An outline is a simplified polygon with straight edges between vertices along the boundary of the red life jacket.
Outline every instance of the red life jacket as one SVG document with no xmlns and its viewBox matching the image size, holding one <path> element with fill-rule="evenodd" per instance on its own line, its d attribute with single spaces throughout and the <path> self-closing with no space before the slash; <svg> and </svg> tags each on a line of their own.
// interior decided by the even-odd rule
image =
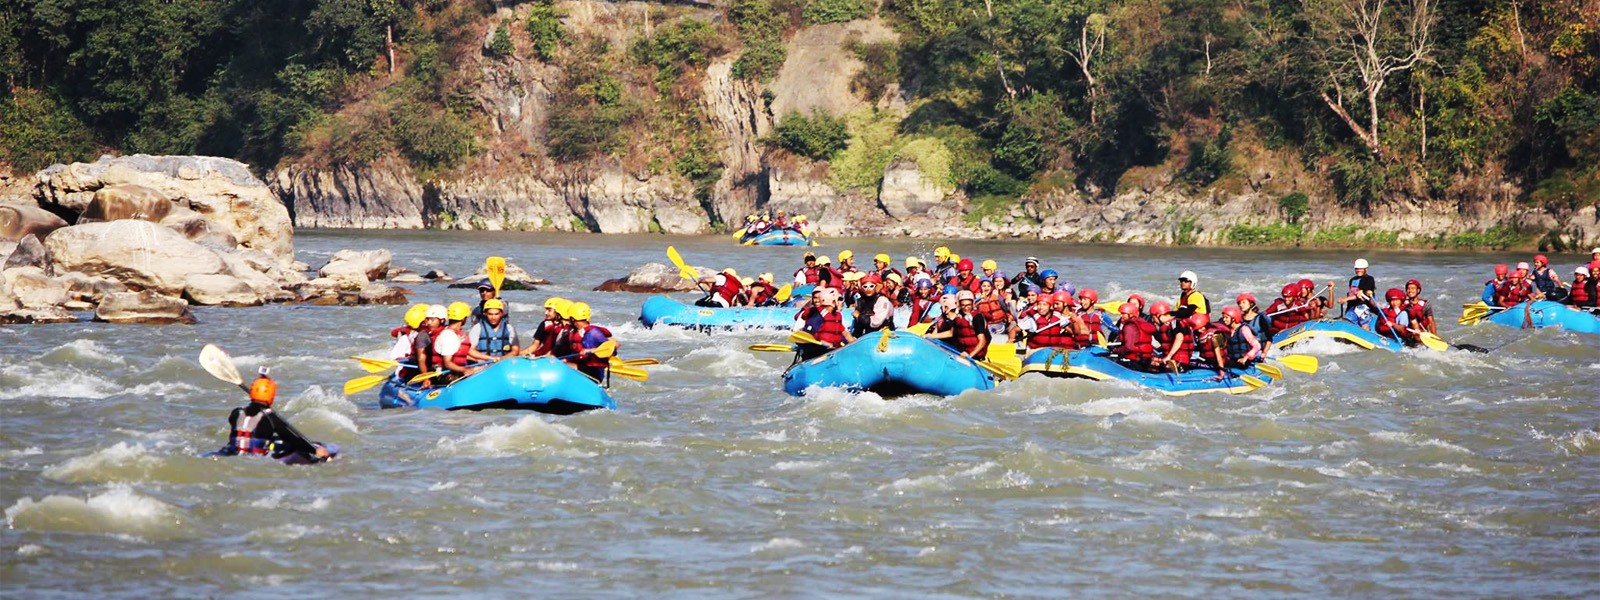
<svg viewBox="0 0 1600 600">
<path fill-rule="evenodd" d="M 536 331 L 536 337 L 539 343 L 539 348 L 534 352 L 534 356 L 541 356 L 552 355 L 563 327 L 558 324 L 547 320 L 542 322 Z"/>
<path fill-rule="evenodd" d="M 951 283 L 955 285 L 960 289 L 969 290 L 976 294 L 980 286 L 978 278 L 974 275 L 969 273 L 964 277 L 958 274 L 957 276 L 951 279 Z"/>
<path fill-rule="evenodd" d="M 1405 310 L 1413 326 L 1419 329 L 1425 329 L 1425 321 L 1428 313 L 1427 304 L 1425 300 L 1418 298 L 1407 304 Z"/>
<path fill-rule="evenodd" d="M 1123 323 L 1120 329 L 1120 339 L 1121 345 L 1114 347 L 1114 353 L 1129 360 L 1137 362 L 1147 362 L 1153 357 L 1155 349 L 1153 344 L 1155 325 L 1141 318 L 1135 317 Z"/>
<path fill-rule="evenodd" d="M 583 346 L 584 337 L 589 330 L 598 330 L 609 340 L 613 334 L 606 328 L 591 324 L 585 329 L 572 332 L 568 337 L 567 342 L 568 346 L 563 355 L 577 355 L 589 349 Z M 574 361 L 579 368 L 602 369 L 609 366 L 609 358 L 603 358 L 593 354 L 574 356 Z"/>
<path fill-rule="evenodd" d="M 1589 282 L 1586 279 L 1583 284 L 1579 284 L 1575 281 L 1571 287 L 1568 295 L 1569 303 L 1574 306 L 1585 306 L 1591 300 L 1587 284 Z"/>
<path fill-rule="evenodd" d="M 271 451 L 268 440 L 254 437 L 254 433 L 261 420 L 269 413 L 271 409 L 264 409 L 253 416 L 246 416 L 243 410 L 239 412 L 234 431 L 233 444 L 240 454 L 265 455 Z"/>
<path fill-rule="evenodd" d="M 1214 323 L 1202 331 L 1195 333 L 1197 338 L 1196 345 L 1202 362 L 1214 368 L 1222 368 L 1228 363 L 1229 355 L 1227 344 L 1231 331 L 1219 323 Z M 1216 362 L 1216 354 L 1219 350 L 1221 354 L 1221 363 Z"/>
<path fill-rule="evenodd" d="M 988 323 L 1006 323 L 1009 319 L 1009 314 L 1005 309 L 998 295 L 993 295 L 975 304 L 974 309 L 977 313 L 982 314 Z"/>
<path fill-rule="evenodd" d="M 1508 281 L 1504 285 L 1496 287 L 1494 298 L 1501 307 L 1511 307 L 1529 300 L 1532 294 L 1532 286 L 1524 280 L 1514 284 Z"/>
<path fill-rule="evenodd" d="M 1186 306 L 1191 304 L 1189 300 L 1191 296 L 1200 295 L 1201 299 L 1205 298 L 1196 290 L 1190 290 L 1184 292 L 1181 294 L 1176 306 L 1181 307 Z M 1199 312 L 1207 312 L 1210 310 L 1209 306 L 1209 302 L 1207 302 L 1206 311 L 1196 311 Z"/>
<path fill-rule="evenodd" d="M 469 353 L 473 347 L 465 331 L 457 331 L 455 332 L 460 338 L 460 344 L 456 352 L 449 357 L 451 361 L 460 366 L 464 366 L 468 364 L 469 360 Z"/>
<path fill-rule="evenodd" d="M 937 313 L 928 313 L 929 306 L 938 304 L 938 300 L 934 299 L 925 299 L 920 296 L 913 294 L 910 304 L 911 313 L 911 324 L 920 323 L 932 322 Z"/>
<path fill-rule="evenodd" d="M 804 274 L 804 280 L 806 284 L 812 285 L 816 285 L 819 280 L 818 267 L 812 266 L 814 267 L 804 267 L 796 271 L 794 275 L 798 276 Z"/>
<path fill-rule="evenodd" d="M 712 289 L 712 293 L 721 298 L 730 306 L 735 305 L 735 300 L 742 288 L 741 282 L 735 277 L 724 274 L 721 277 L 723 283 L 715 285 Z"/>
<path fill-rule="evenodd" d="M 814 330 L 809 332 L 819 341 L 831 346 L 843 343 L 845 338 L 846 329 L 843 324 L 841 312 L 834 310 L 822 316 L 821 325 Z M 811 311 L 820 312 L 815 309 L 810 309 Z"/>
<path fill-rule="evenodd" d="M 1155 339 L 1160 344 L 1163 355 L 1167 354 L 1176 344 L 1177 352 L 1172 355 L 1172 360 L 1181 365 L 1186 365 L 1191 362 L 1194 346 L 1194 332 L 1175 319 L 1168 325 L 1157 325 Z M 1182 340 L 1178 340 L 1180 333 Z"/>
<path fill-rule="evenodd" d="M 952 338 L 953 344 L 960 352 L 974 352 L 978 350 L 980 332 L 972 324 L 968 316 L 959 316 L 949 320 L 953 333 Z"/>
<path fill-rule="evenodd" d="M 1309 309 L 1300 309 L 1281 313 L 1270 317 L 1273 332 L 1280 332 L 1301 324 L 1309 319 Z M 1292 308 L 1297 308 L 1306 305 L 1286 303 L 1283 298 L 1279 298 L 1270 305 L 1266 312 L 1270 314 Z"/>
<path fill-rule="evenodd" d="M 1029 349 L 1050 348 L 1056 348 L 1075 349 L 1080 347 L 1070 329 L 1071 323 L 1056 315 L 1036 319 L 1035 321 L 1038 326 L 1037 332 L 1028 338 L 1027 342 Z"/>
<path fill-rule="evenodd" d="M 1406 312 L 1402 309 L 1397 311 L 1390 307 L 1386 306 L 1381 309 L 1381 316 L 1374 328 L 1376 333 L 1387 338 L 1404 337 L 1407 333 L 1399 328 L 1398 323 L 1398 317 Z"/>
<path fill-rule="evenodd" d="M 1103 316 L 1102 318 L 1103 311 L 1099 309 L 1093 309 L 1084 313 L 1081 317 L 1089 331 L 1089 343 L 1085 346 L 1097 344 L 1102 334 Z"/>
</svg>

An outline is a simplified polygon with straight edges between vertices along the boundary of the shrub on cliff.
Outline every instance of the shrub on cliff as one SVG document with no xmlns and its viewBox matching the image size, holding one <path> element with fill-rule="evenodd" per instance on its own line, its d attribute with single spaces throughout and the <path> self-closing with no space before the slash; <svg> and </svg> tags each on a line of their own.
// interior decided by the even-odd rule
<svg viewBox="0 0 1600 600">
<path fill-rule="evenodd" d="M 803 11 L 804 22 L 809 25 L 844 22 L 865 18 L 871 15 L 871 9 L 864 0 L 811 0 L 805 7 Z"/>
<path fill-rule="evenodd" d="M 810 117 L 797 113 L 792 113 L 784 116 L 770 137 L 765 140 L 768 144 L 785 149 L 793 153 L 818 161 L 829 160 L 848 146 L 850 136 L 845 119 L 829 115 L 819 110 L 813 112 Z"/>
</svg>

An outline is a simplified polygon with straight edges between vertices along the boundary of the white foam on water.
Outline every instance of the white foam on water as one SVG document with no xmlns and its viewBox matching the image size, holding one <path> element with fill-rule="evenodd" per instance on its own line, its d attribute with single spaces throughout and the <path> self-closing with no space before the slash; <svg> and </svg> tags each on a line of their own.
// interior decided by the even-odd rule
<svg viewBox="0 0 1600 600">
<path fill-rule="evenodd" d="M 774 471 L 810 471 L 822 469 L 832 463 L 829 461 L 782 461 L 772 465 L 771 469 Z"/>
<path fill-rule="evenodd" d="M 1174 445 L 1164 444 L 1152 449 L 1142 451 L 1132 456 L 1118 457 L 1111 458 L 1110 463 L 1118 467 L 1136 470 L 1146 470 L 1152 467 L 1177 465 L 1182 454 Z"/>
<path fill-rule="evenodd" d="M 0 399 L 50 398 L 57 399 L 100 399 L 118 392 L 120 387 L 105 379 L 73 368 L 35 368 L 25 365 L 8 365 L 0 368 L 0 375 L 22 379 L 25 383 L 17 387 L 0 390 Z"/>
<path fill-rule="evenodd" d="M 9 527 L 41 531 L 57 531 L 139 536 L 148 538 L 176 535 L 183 530 L 183 512 L 177 508 L 150 497 L 141 495 L 126 486 L 115 486 L 102 493 L 81 499 L 73 496 L 52 495 L 38 501 L 26 496 L 4 511 Z"/>
<path fill-rule="evenodd" d="M 284 491 L 274 491 L 267 495 L 251 502 L 250 506 L 269 510 L 288 509 L 303 512 L 315 512 L 327 509 L 331 503 L 324 497 L 317 497 L 307 504 L 296 501 L 285 502 L 287 495 Z"/>
<path fill-rule="evenodd" d="M 350 416 L 324 408 L 319 407 L 298 412 L 296 421 L 303 423 L 309 423 L 317 425 L 317 429 L 324 430 L 330 428 L 353 434 L 359 434 L 359 428 Z"/>
<path fill-rule="evenodd" d="M 570 448 L 572 442 L 580 437 L 576 430 L 562 424 L 552 423 L 533 415 L 520 417 L 515 423 L 489 425 L 479 432 L 456 439 L 440 438 L 436 446 L 438 451 L 451 456 L 503 456 L 539 450 L 553 451 L 579 457 L 593 455 Z"/>
<path fill-rule="evenodd" d="M 6 457 L 31 456 L 44 454 L 42 448 L 35 446 L 31 446 L 20 450 L 10 450 L 6 451 Z"/>
<path fill-rule="evenodd" d="M 751 547 L 750 554 L 775 551 L 801 549 L 807 547 L 804 543 L 798 540 L 791 538 L 782 537 L 771 539 L 762 544 Z"/>
<path fill-rule="evenodd" d="M 757 438 L 763 440 L 777 443 L 781 443 L 789 441 L 789 435 L 787 430 L 782 429 L 773 431 L 764 431 L 757 434 Z"/>
<path fill-rule="evenodd" d="M 936 491 L 952 489 L 951 482 L 957 480 L 974 479 L 1000 466 L 997 462 L 988 461 L 950 474 L 938 474 L 909 478 L 902 478 L 877 488 L 881 491 L 888 491 L 900 494 L 910 491 Z"/>
<path fill-rule="evenodd" d="M 17 548 L 17 555 L 25 557 L 41 556 L 49 553 L 49 551 L 43 546 L 36 544 L 25 544 Z"/>
<path fill-rule="evenodd" d="M 578 571 L 581 567 L 576 563 L 568 562 L 546 561 L 537 561 L 532 564 L 538 570 L 550 572 L 569 572 Z"/>
<path fill-rule="evenodd" d="M 151 454 L 143 444 L 130 444 L 126 442 L 118 443 L 85 456 L 73 458 L 61 464 L 48 467 L 42 473 L 45 477 L 59 481 L 71 482 L 120 480 L 129 481 L 144 479 L 159 465 L 161 459 Z"/>
<path fill-rule="evenodd" d="M 1377 440 L 1414 447 L 1432 447 L 1469 455 L 1474 453 L 1470 450 L 1461 446 L 1437 439 L 1410 433 L 1389 431 L 1370 432 L 1369 436 Z"/>
<path fill-rule="evenodd" d="M 77 339 L 56 347 L 44 354 L 44 358 L 60 359 L 68 362 L 76 360 L 81 361 L 120 365 L 126 365 L 124 357 L 114 353 L 104 346 L 95 341 L 87 339 Z"/>
<path fill-rule="evenodd" d="M 695 349 L 679 361 L 692 361 L 698 364 L 704 362 L 705 366 L 695 369 L 698 372 L 723 377 L 745 377 L 774 374 L 780 370 L 755 356 L 751 351 L 726 345 L 718 344 Z"/>
<path fill-rule="evenodd" d="M 1308 354 L 1320 357 L 1346 355 L 1368 351 L 1358 346 L 1335 339 L 1326 337 L 1313 337 L 1298 342 L 1288 347 L 1285 351 L 1297 354 Z M 1276 348 L 1274 352 L 1280 352 Z"/>
<path fill-rule="evenodd" d="M 827 416 L 847 418 L 881 418 L 899 415 L 915 407 L 932 405 L 936 401 L 930 396 L 909 396 L 888 400 L 875 393 L 863 391 L 854 392 L 841 388 L 814 387 L 805 389 L 802 400 L 806 411 L 818 416 Z"/>
<path fill-rule="evenodd" d="M 323 528 L 315 526 L 307 526 L 291 523 L 285 524 L 275 524 L 271 526 L 255 530 L 246 535 L 246 540 L 260 542 L 282 542 L 298 540 L 308 535 L 324 532 Z"/>
<path fill-rule="evenodd" d="M 441 491 L 453 489 L 459 486 L 458 482 L 452 481 L 446 482 L 436 482 L 428 487 L 428 491 Z"/>
</svg>

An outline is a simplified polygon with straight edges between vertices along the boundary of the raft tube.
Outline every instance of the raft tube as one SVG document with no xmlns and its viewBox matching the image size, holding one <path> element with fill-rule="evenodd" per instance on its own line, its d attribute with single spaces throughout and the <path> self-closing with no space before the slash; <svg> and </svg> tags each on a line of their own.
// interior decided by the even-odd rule
<svg viewBox="0 0 1600 600">
<path fill-rule="evenodd" d="M 649 327 L 664 325 L 703 329 L 716 328 L 742 328 L 791 329 L 795 321 L 797 309 L 791 306 L 748 308 L 714 308 L 694 306 L 666 296 L 653 296 L 645 301 L 641 309 L 640 322 Z M 850 323 L 851 311 L 843 311 L 846 324 Z M 793 298 L 803 298 L 798 293 Z"/>
<path fill-rule="evenodd" d="M 1181 373 L 1150 373 L 1130 368 L 1112 357 L 1107 349 L 1098 347 L 1078 350 L 1045 348 L 1034 351 L 1023 359 L 1022 373 L 1040 373 L 1051 376 L 1085 378 L 1098 381 L 1120 380 L 1156 390 L 1171 397 L 1216 392 L 1236 394 L 1250 392 L 1253 388 L 1237 377 L 1241 375 L 1249 375 L 1271 383 L 1273 378 L 1253 366 L 1247 369 L 1228 369 L 1229 378 L 1217 380 L 1218 371 L 1198 367 Z"/>
<path fill-rule="evenodd" d="M 615 401 L 592 379 L 559 360 L 551 357 L 532 358 L 515 357 L 496 362 L 478 373 L 443 387 L 423 388 L 407 385 L 392 376 L 384 385 L 379 394 L 380 406 L 384 408 L 408 407 L 453 410 L 515 409 L 562 415 L 600 408 L 616 409 Z"/>
<path fill-rule="evenodd" d="M 796 230 L 784 229 L 767 232 L 744 238 L 741 243 L 745 245 L 770 246 L 806 246 L 811 245 L 811 237 Z"/>
<path fill-rule="evenodd" d="M 1525 318 L 1531 320 L 1533 328 L 1556 327 L 1581 333 L 1600 334 L 1600 318 L 1586 311 L 1572 309 L 1560 303 L 1549 301 L 1537 301 L 1530 303 L 1519 304 L 1488 316 L 1484 320 L 1508 327 L 1522 328 Z"/>
<path fill-rule="evenodd" d="M 1353 344 L 1367 350 L 1380 348 L 1396 352 L 1403 351 L 1406 347 L 1403 343 L 1392 338 L 1387 338 L 1342 319 L 1308 321 L 1275 334 L 1272 340 L 1272 348 L 1282 348 L 1304 340 L 1316 338 L 1329 338 Z"/>
<path fill-rule="evenodd" d="M 995 386 L 995 378 L 971 359 L 960 354 L 941 342 L 902 332 L 873 332 L 827 354 L 794 365 L 784 373 L 784 390 L 798 397 L 811 387 L 836 387 L 856 391 L 868 391 L 887 397 L 920 394 L 951 396 L 970 390 L 989 390 Z"/>
</svg>

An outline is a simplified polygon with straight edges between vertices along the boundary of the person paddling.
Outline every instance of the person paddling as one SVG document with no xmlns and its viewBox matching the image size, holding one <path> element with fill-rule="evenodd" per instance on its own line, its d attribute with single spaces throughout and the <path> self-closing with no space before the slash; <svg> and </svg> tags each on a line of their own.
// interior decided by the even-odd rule
<svg viewBox="0 0 1600 600">
<path fill-rule="evenodd" d="M 1243 293 L 1236 296 L 1236 306 L 1241 313 L 1240 317 L 1244 325 L 1250 329 L 1254 338 L 1262 344 L 1270 343 L 1271 320 L 1260 312 L 1256 297 L 1252 294 Z"/>
<path fill-rule="evenodd" d="M 1492 306 L 1498 306 L 1498 300 L 1502 295 L 1502 289 L 1509 285 L 1509 280 L 1508 275 L 1509 269 L 1506 264 L 1496 264 L 1493 271 L 1494 275 L 1492 279 L 1485 282 L 1480 298 L 1483 303 Z"/>
<path fill-rule="evenodd" d="M 796 270 L 793 276 L 793 285 L 797 287 L 807 285 L 817 285 L 821 282 L 817 257 L 814 252 L 806 252 L 803 256 L 803 260 L 804 266 Z"/>
<path fill-rule="evenodd" d="M 1228 366 L 1241 369 L 1249 367 L 1263 357 L 1263 342 L 1252 326 L 1247 325 L 1248 313 L 1238 307 L 1224 307 L 1222 311 L 1222 324 L 1226 339 Z M 1253 300 L 1250 311 L 1254 311 Z"/>
<path fill-rule="evenodd" d="M 1413 328 L 1419 331 L 1426 331 L 1433 334 L 1437 334 L 1436 323 L 1432 306 L 1425 300 L 1420 297 L 1422 286 L 1419 280 L 1414 279 L 1407 281 L 1405 288 L 1406 299 L 1405 304 L 1405 309 Z"/>
<path fill-rule="evenodd" d="M 1526 277 L 1528 270 L 1528 263 L 1519 263 L 1516 270 L 1510 272 L 1506 282 L 1495 289 L 1494 304 L 1501 307 L 1508 308 L 1540 297 Z"/>
<path fill-rule="evenodd" d="M 813 292 L 812 301 L 802 308 L 797 315 L 798 326 L 796 330 L 808 333 L 822 344 L 797 343 L 798 360 L 809 360 L 842 346 L 852 339 L 839 310 L 839 304 L 841 297 L 839 290 L 832 288 L 819 288 Z"/>
<path fill-rule="evenodd" d="M 987 325 L 982 316 L 974 311 L 974 293 L 967 290 L 960 290 L 955 297 L 955 308 L 946 308 L 945 314 L 932 327 L 933 331 L 926 336 L 931 339 L 950 339 L 953 347 L 964 355 L 979 360 L 983 359 L 990 341 L 987 330 Z"/>
<path fill-rule="evenodd" d="M 519 355 L 521 348 L 517 331 L 506 317 L 504 302 L 498 298 L 491 298 L 484 303 L 483 318 L 471 328 L 468 338 L 470 347 L 468 358 L 473 361 L 497 361 L 507 357 Z"/>
<path fill-rule="evenodd" d="M 213 454 L 221 456 L 252 455 L 268 455 L 287 464 L 313 464 L 331 460 L 337 455 L 338 446 L 330 444 L 326 445 L 308 440 L 272 409 L 277 391 L 276 382 L 269 377 L 267 368 L 262 368 L 257 379 L 252 383 L 248 391 L 251 402 L 245 406 L 232 409 L 228 419 L 230 433 L 226 445 Z"/>
<path fill-rule="evenodd" d="M 420 328 L 416 331 L 412 341 L 412 355 L 416 365 L 403 367 L 395 375 L 402 381 L 408 381 L 421 373 L 442 369 L 441 364 L 448 355 L 442 355 L 435 351 L 435 336 L 441 332 L 448 315 L 445 305 L 430 305 L 425 311 L 425 315 Z M 431 380 L 426 380 L 421 384 L 424 388 L 431 386 Z"/>
<path fill-rule="evenodd" d="M 1549 260 L 1547 256 L 1540 254 L 1533 258 L 1533 269 L 1529 277 L 1533 286 L 1548 300 L 1559 302 L 1563 300 L 1569 293 L 1567 286 L 1549 266 Z"/>
<path fill-rule="evenodd" d="M 440 329 L 434 337 L 433 347 L 435 354 L 441 358 L 435 368 L 447 372 L 436 378 L 440 384 L 447 384 L 471 374 L 468 368 L 471 345 L 467 332 L 464 330 L 465 322 L 471 315 L 471 309 L 465 302 L 453 302 L 447 308 L 446 313 L 448 325 Z"/>
<path fill-rule="evenodd" d="M 566 315 L 572 323 L 571 334 L 567 338 L 567 347 L 561 350 L 562 355 L 567 356 L 566 360 L 578 370 L 598 382 L 604 382 L 609 368 L 609 357 L 598 356 L 594 350 L 613 338 L 609 329 L 591 324 L 591 309 L 588 304 L 581 302 L 574 302 L 568 308 Z"/>
<path fill-rule="evenodd" d="M 1405 306 L 1406 294 L 1398 288 L 1390 288 L 1385 294 L 1386 306 L 1381 307 L 1377 314 L 1377 319 L 1373 331 L 1382 336 L 1399 341 L 1408 346 L 1414 346 L 1421 342 L 1419 334 L 1414 330 Z"/>
<path fill-rule="evenodd" d="M 565 326 L 560 313 L 567 301 L 559 297 L 551 297 L 544 302 L 544 318 L 534 331 L 532 344 L 520 353 L 524 356 L 531 356 L 535 357 L 551 355 L 556 340 Z"/>
<path fill-rule="evenodd" d="M 708 294 L 694 304 L 697 306 L 706 307 L 729 307 L 736 306 L 736 298 L 743 289 L 743 284 L 735 269 L 727 268 L 714 276 L 701 278 L 696 284 L 704 291 Z"/>
<path fill-rule="evenodd" d="M 1154 336 L 1156 331 L 1156 326 L 1143 318 L 1140 306 L 1132 301 L 1122 304 L 1118 309 L 1120 317 L 1118 324 L 1119 328 L 1118 342 L 1111 346 L 1111 353 L 1134 368 L 1141 370 L 1149 370 L 1151 361 L 1155 358 Z"/>
<path fill-rule="evenodd" d="M 1168 370 L 1175 372 L 1181 372 L 1191 363 L 1194 346 L 1194 336 L 1187 323 L 1175 314 L 1171 306 L 1164 302 L 1157 302 L 1151 305 L 1150 313 L 1156 320 L 1155 338 L 1160 347 L 1160 353 L 1152 362 L 1151 367 L 1157 371 Z"/>
</svg>

